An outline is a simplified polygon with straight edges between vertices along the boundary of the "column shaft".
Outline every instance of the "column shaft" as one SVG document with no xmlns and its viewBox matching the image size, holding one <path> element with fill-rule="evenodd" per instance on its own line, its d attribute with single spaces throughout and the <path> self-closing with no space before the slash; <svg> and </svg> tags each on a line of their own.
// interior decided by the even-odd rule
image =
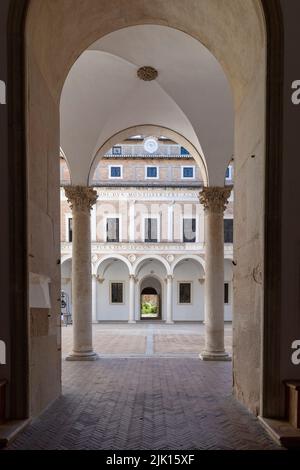
<svg viewBox="0 0 300 470">
<path fill-rule="evenodd" d="M 135 279 L 134 275 L 130 275 L 129 278 L 129 312 L 128 323 L 136 323 L 135 318 Z"/>
<path fill-rule="evenodd" d="M 225 351 L 224 344 L 224 228 L 223 213 L 229 196 L 231 191 L 231 187 L 222 188 L 210 187 L 204 189 L 200 196 L 200 202 L 204 204 L 205 212 L 205 266 L 206 270 L 205 277 L 205 348 L 200 355 L 200 358 L 204 360 L 231 360 Z"/>
<path fill-rule="evenodd" d="M 72 261 L 72 293 L 73 315 L 73 350 L 66 360 L 94 360 L 98 357 L 93 350 L 92 337 L 92 288 L 91 265 L 91 227 L 90 210 L 92 206 L 96 201 L 97 195 L 93 189 L 79 186 L 64 188 L 72 210 L 73 222 Z"/>
<path fill-rule="evenodd" d="M 173 320 L 173 299 L 172 294 L 173 288 L 172 290 L 173 284 L 173 276 L 169 275 L 167 277 L 167 310 L 166 323 L 170 324 L 174 323 Z"/>
</svg>

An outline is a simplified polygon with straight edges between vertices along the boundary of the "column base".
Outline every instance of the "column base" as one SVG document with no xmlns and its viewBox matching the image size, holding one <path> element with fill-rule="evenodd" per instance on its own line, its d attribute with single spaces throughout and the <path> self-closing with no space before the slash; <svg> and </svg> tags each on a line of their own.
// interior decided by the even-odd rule
<svg viewBox="0 0 300 470">
<path fill-rule="evenodd" d="M 226 351 L 222 352 L 213 352 L 203 351 L 199 354 L 199 358 L 204 361 L 231 361 L 232 359 L 231 357 Z"/>
<path fill-rule="evenodd" d="M 99 355 L 98 354 L 94 352 L 84 353 L 76 353 L 72 352 L 64 359 L 67 361 L 94 361 L 99 359 Z"/>
<path fill-rule="evenodd" d="M 134 320 L 130 320 L 129 319 L 128 324 L 134 324 L 137 322 Z"/>
<path fill-rule="evenodd" d="M 169 322 L 168 320 L 164 323 L 169 324 L 174 324 L 175 322 L 171 320 Z"/>
</svg>

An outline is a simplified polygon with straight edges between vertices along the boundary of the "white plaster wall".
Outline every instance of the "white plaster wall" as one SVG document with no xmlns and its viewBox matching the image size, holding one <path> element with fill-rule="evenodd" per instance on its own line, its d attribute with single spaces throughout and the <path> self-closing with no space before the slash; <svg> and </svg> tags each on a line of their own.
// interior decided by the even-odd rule
<svg viewBox="0 0 300 470">
<path fill-rule="evenodd" d="M 121 261 L 115 261 L 112 265 L 108 266 L 104 273 L 105 280 L 101 283 L 98 282 L 96 291 L 97 299 L 97 313 L 96 317 L 98 321 L 127 321 L 129 313 L 129 275 L 127 266 Z M 110 281 L 119 282 L 124 282 L 124 304 L 110 304 Z"/>
<path fill-rule="evenodd" d="M 173 321 L 204 321 L 204 284 L 200 284 L 198 280 L 204 276 L 202 268 L 197 266 L 193 261 L 189 260 L 189 261 L 181 263 L 174 269 L 173 292 Z M 192 303 L 184 305 L 178 303 L 178 297 L 179 281 L 192 283 Z"/>
</svg>

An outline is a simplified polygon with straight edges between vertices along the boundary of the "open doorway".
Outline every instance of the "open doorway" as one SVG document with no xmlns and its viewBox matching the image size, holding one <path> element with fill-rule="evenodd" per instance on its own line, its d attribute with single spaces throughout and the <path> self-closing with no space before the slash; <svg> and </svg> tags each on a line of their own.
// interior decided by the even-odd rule
<svg viewBox="0 0 300 470">
<path fill-rule="evenodd" d="M 161 305 L 162 305 L 161 296 L 162 291 L 161 288 L 161 284 L 159 280 L 153 277 L 147 277 L 142 281 L 141 286 L 140 316 L 141 320 L 159 320 L 162 318 L 162 314 Z"/>
</svg>

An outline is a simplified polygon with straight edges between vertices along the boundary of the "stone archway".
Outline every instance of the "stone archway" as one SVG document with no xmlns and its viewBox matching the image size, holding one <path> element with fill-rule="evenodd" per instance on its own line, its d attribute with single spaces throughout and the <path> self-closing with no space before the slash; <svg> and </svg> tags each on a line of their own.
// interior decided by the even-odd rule
<svg viewBox="0 0 300 470">
<path fill-rule="evenodd" d="M 150 276 L 146 276 L 140 283 L 140 299 L 141 297 L 140 306 L 140 320 L 161 320 L 163 315 L 162 308 L 162 290 L 161 283 L 157 277 Z"/>
<path fill-rule="evenodd" d="M 28 414 L 26 395 L 27 371 L 27 359 L 24 355 L 24 347 L 26 351 L 28 338 L 24 336 L 24 326 L 27 322 L 26 295 L 27 289 L 27 261 L 23 255 L 18 258 L 18 248 L 24 246 L 26 221 L 22 219 L 24 212 L 25 176 L 25 170 L 10 178 L 16 183 L 18 178 L 20 184 L 13 184 L 14 192 L 14 199 L 20 203 L 22 210 L 17 210 L 12 216 L 14 223 L 10 223 L 10 229 L 13 235 L 13 255 L 9 262 L 11 266 L 15 266 L 17 259 L 21 260 L 20 267 L 14 275 L 16 283 L 25 287 L 18 292 L 23 292 L 11 305 L 18 306 L 10 309 L 14 312 L 10 321 L 15 321 L 14 336 L 10 338 L 12 343 L 19 344 L 12 359 L 12 364 L 18 364 L 14 371 L 11 386 L 11 408 L 10 416 L 20 417 Z M 268 93 L 277 97 L 269 103 L 272 107 L 268 109 L 267 150 L 267 229 L 266 238 L 269 243 L 269 247 L 279 246 L 280 237 L 278 227 L 280 227 L 280 218 L 272 216 L 278 213 L 278 199 L 281 195 L 279 190 L 275 195 L 272 189 L 274 182 L 274 173 L 276 176 L 277 188 L 280 188 L 280 169 L 276 166 L 281 158 L 280 138 L 276 130 L 281 117 L 280 108 L 281 87 L 277 79 L 281 72 L 281 56 L 276 58 L 272 50 L 272 42 L 279 46 L 281 38 L 279 4 L 274 2 L 272 6 L 263 1 L 267 20 L 267 31 L 270 40 L 269 47 L 269 70 Z M 15 50 L 14 62 L 10 63 L 9 71 L 11 80 L 10 96 L 22 97 L 23 91 L 18 70 L 22 63 L 23 24 L 26 2 L 12 2 L 12 7 L 9 25 L 11 29 L 18 30 L 21 41 L 17 43 L 17 34 L 10 42 L 10 51 Z M 53 64 L 53 55 L 57 49 L 53 47 L 52 53 L 45 55 L 41 63 L 49 73 L 49 80 L 38 88 L 41 92 L 38 98 L 41 108 L 52 110 L 56 116 L 56 110 L 58 93 L 53 80 L 57 80 L 59 87 L 63 81 L 63 74 L 58 80 L 49 71 L 49 66 Z M 272 377 L 272 384 L 264 389 L 264 396 L 265 412 L 269 415 L 280 415 L 282 411 L 281 388 L 278 373 L 271 374 L 269 369 L 265 363 L 264 376 Z M 15 138 L 18 134 L 20 125 L 24 127 L 24 114 L 19 109 L 15 102 L 10 104 L 9 111 L 15 120 L 10 132 L 10 158 L 17 164 L 22 163 L 24 139 Z M 273 306 L 278 313 L 278 298 L 265 298 L 265 317 L 264 341 L 266 345 L 264 354 L 275 359 L 273 351 L 278 349 L 274 347 L 278 333 L 270 339 L 271 333 L 266 326 L 270 325 L 270 315 Z M 37 193 L 33 183 L 39 179 L 34 170 L 34 159 L 38 155 L 45 155 L 46 149 L 42 146 L 39 150 L 31 143 L 28 147 L 29 154 L 30 194 Z M 43 40 L 37 40 L 42 30 L 34 32 L 36 43 L 47 47 L 47 37 L 51 36 L 48 28 L 53 24 L 59 29 L 63 29 L 62 19 L 67 16 L 57 14 L 57 21 L 52 22 L 45 18 L 45 23 L 49 26 L 42 32 Z M 266 252 L 266 264 L 265 268 L 266 278 L 265 288 L 271 285 L 276 277 L 280 263 L 279 257 L 276 266 L 271 260 L 271 252 Z M 59 393 L 59 384 L 47 394 L 43 394 L 39 409 L 31 408 L 30 414 L 36 414 Z M 54 145 L 46 150 L 55 156 L 58 145 L 58 129 L 57 125 L 50 126 L 48 138 Z M 58 70 L 64 61 L 67 69 L 72 63 L 78 51 L 73 48 L 73 52 L 67 51 L 62 51 L 61 56 L 57 62 Z M 258 396 L 256 390 L 254 401 L 248 394 L 242 399 L 254 412 L 257 408 Z M 242 372 L 238 381 L 237 395 L 242 398 L 243 390 L 247 390 L 248 385 L 243 380 Z M 53 272 L 53 279 L 57 278 L 57 269 L 54 264 L 49 267 L 47 261 L 43 267 L 47 272 Z M 35 216 L 45 223 L 44 209 L 42 205 Z M 27 26 L 29 30 L 34 27 L 34 18 L 29 16 Z M 176 15 L 173 18 L 175 26 L 180 27 L 180 22 Z M 144 20 L 151 17 L 151 12 L 146 9 Z M 258 12 L 260 8 L 259 2 L 255 2 L 254 11 Z M 40 193 L 45 195 L 48 189 L 39 187 Z M 53 210 L 53 220 L 57 220 L 57 208 Z M 227 24 L 219 11 L 217 17 L 222 19 L 222 23 Z M 238 124 L 241 128 L 249 123 L 240 121 Z M 86 38 L 86 42 L 82 47 L 86 47 L 92 38 Z M 237 96 L 241 96 L 241 88 L 237 86 Z M 75 12 L 70 12 L 71 25 Z M 231 74 L 233 81 L 238 81 L 238 77 Z M 114 19 L 106 23 L 111 28 Z M 277 326 L 281 316 L 277 314 L 276 318 Z M 271 394 L 276 392 L 276 398 L 271 400 Z M 58 197 L 55 204 L 53 200 L 53 207 L 58 207 Z M 58 279 L 54 282 L 57 290 L 59 284 Z M 40 263 L 39 256 L 36 256 L 35 263 Z M 210 42 L 204 35 L 203 39 L 205 43 Z M 54 170 L 53 180 L 58 179 Z M 91 28 L 91 34 L 95 34 L 95 28 Z M 45 376 L 45 386 L 47 387 L 48 380 Z M 70 29 L 65 31 L 69 38 Z M 42 253 L 42 245 L 37 252 Z M 40 126 L 48 125 L 43 121 Z M 162 12 L 162 17 L 166 16 L 166 12 Z M 49 181 L 49 188 L 52 186 L 52 181 Z M 274 369 L 276 360 L 272 361 Z M 95 21 L 99 21 L 96 14 Z M 41 24 L 44 19 L 41 15 Z M 124 26 L 120 24 L 114 27 Z M 32 76 L 28 80 L 34 80 Z M 272 169 L 276 167 L 276 173 Z M 36 231 L 37 240 L 39 237 Z M 164 17 L 161 21 L 166 21 Z M 194 30 L 198 30 L 195 25 Z M 36 58 L 39 62 L 38 54 Z M 23 358 L 19 360 L 23 353 Z M 138 22 L 137 17 L 134 21 Z M 30 125 L 34 124 L 31 120 Z M 47 72 L 44 76 L 48 76 Z"/>
</svg>

